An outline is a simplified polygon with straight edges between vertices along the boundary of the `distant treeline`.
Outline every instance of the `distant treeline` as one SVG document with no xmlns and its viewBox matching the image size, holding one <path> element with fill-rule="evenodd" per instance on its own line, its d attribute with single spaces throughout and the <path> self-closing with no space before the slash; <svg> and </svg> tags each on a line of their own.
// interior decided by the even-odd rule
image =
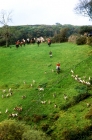
<svg viewBox="0 0 92 140">
<path fill-rule="evenodd" d="M 62 42 L 67 41 L 68 37 L 72 35 L 73 34 L 84 34 L 86 32 L 91 33 L 92 31 L 92 26 L 75 26 L 68 24 L 70 25 L 62 25 L 58 23 L 54 24 L 56 25 L 32 25 L 10 26 L 4 26 L 0 28 L 0 46 L 1 46 L 6 44 L 6 41 L 10 43 L 8 44 L 16 44 L 14 43 L 18 40 L 26 39 L 25 40 L 28 38 L 32 39 L 33 38 L 37 38 L 42 36 L 45 39 L 49 37 L 50 38 L 52 38 L 53 42 Z"/>
</svg>

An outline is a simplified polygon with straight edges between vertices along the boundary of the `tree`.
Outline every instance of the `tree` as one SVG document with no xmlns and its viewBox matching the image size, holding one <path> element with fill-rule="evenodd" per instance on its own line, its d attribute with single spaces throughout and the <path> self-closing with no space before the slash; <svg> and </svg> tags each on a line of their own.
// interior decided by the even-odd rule
<svg viewBox="0 0 92 140">
<path fill-rule="evenodd" d="M 79 30 L 79 34 L 85 35 L 83 34 L 87 33 L 91 33 L 92 31 L 92 26 L 81 26 Z"/>
<path fill-rule="evenodd" d="M 0 20 L 0 24 L 3 25 L 2 30 L 2 38 L 4 38 L 6 42 L 6 47 L 10 46 L 9 45 L 9 39 L 10 35 L 8 23 L 11 21 L 12 21 L 12 14 L 11 16 L 12 12 L 7 12 L 3 10 L 1 12 Z"/>
<path fill-rule="evenodd" d="M 68 37 L 72 34 L 70 34 L 70 30 L 67 26 L 66 28 L 62 28 L 60 31 L 60 33 L 55 35 L 52 39 L 52 42 L 59 42 L 59 43 L 63 42 L 67 42 L 68 41 Z"/>
<path fill-rule="evenodd" d="M 74 9 L 77 14 L 81 14 L 83 16 L 90 17 L 88 18 L 92 20 L 92 0 L 79 0 L 79 2 Z"/>
</svg>

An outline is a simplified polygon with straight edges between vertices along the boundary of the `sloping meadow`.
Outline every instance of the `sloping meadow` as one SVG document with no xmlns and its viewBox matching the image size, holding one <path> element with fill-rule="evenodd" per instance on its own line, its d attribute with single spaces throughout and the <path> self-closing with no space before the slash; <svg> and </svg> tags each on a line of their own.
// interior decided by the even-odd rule
<svg viewBox="0 0 92 140">
<path fill-rule="evenodd" d="M 68 140 L 69 136 L 71 138 L 70 130 L 75 130 L 79 135 L 78 130 L 91 125 L 91 119 L 92 114 L 90 113 L 91 107 L 92 85 L 87 85 L 77 80 L 72 75 L 76 76 L 87 82 L 89 82 L 92 77 L 92 48 L 86 45 L 82 45 L 78 46 L 74 44 L 69 43 L 51 44 L 50 48 L 46 43 L 42 43 L 38 48 L 37 44 L 31 45 L 27 45 L 22 47 L 16 48 L 15 46 L 11 46 L 11 48 L 0 48 L 0 121 L 5 119 L 14 118 L 25 121 L 29 124 L 33 125 L 35 124 L 37 128 L 41 129 L 48 134 L 50 134 L 53 139 L 57 138 L 57 140 L 60 140 L 61 137 Z M 61 70 L 59 74 L 57 74 L 56 69 L 56 65 L 59 61 L 61 65 Z M 52 56 L 50 59 L 49 52 L 52 51 Z M 13 117 L 12 114 L 17 114 Z M 73 72 L 72 74 L 71 69 Z"/>
</svg>

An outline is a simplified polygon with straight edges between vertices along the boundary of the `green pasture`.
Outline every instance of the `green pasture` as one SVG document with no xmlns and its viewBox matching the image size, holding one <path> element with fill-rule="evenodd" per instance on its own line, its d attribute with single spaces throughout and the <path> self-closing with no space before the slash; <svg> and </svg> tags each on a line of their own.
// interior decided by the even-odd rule
<svg viewBox="0 0 92 140">
<path fill-rule="evenodd" d="M 39 47 L 35 44 L 28 45 L 17 48 L 13 45 L 8 48 L 0 48 L 0 113 L 1 111 L 0 117 L 0 121 L 2 121 L 9 118 L 9 114 L 15 113 L 14 107 L 18 106 L 22 106 L 23 109 L 22 112 L 18 113 L 18 117 L 17 119 L 25 121 L 29 124 L 33 125 L 35 124 L 37 128 L 41 129 L 43 125 L 49 124 L 48 131 L 52 130 L 51 135 L 56 140 L 60 140 L 61 137 L 63 139 L 63 134 L 66 130 L 81 129 L 91 124 L 91 120 L 85 117 L 91 107 L 87 108 L 86 104 L 87 102 L 91 103 L 92 86 L 88 89 L 89 97 L 71 106 L 66 110 L 61 109 L 68 103 L 72 103 L 74 96 L 78 96 L 81 92 L 77 88 L 86 88 L 81 84 L 74 80 L 71 76 L 71 69 L 75 72 L 73 73 L 88 81 L 88 77 L 92 77 L 92 47 L 85 45 L 81 45 L 77 46 L 76 44 L 68 43 L 59 43 L 51 44 L 50 48 L 46 43 L 42 43 Z M 56 73 L 56 65 L 59 61 L 61 65 L 61 73 L 59 74 Z M 46 119 L 37 118 L 39 119 L 33 118 L 34 115 L 42 116 L 46 116 Z M 6 97 L 9 92 L 9 88 L 13 89 L 12 90 L 12 96 Z M 39 86 L 44 88 L 44 91 L 38 91 Z M 49 51 L 52 51 L 52 58 L 49 57 Z M 66 94 L 68 98 L 67 100 L 64 100 L 64 94 Z M 46 104 L 41 104 L 41 101 L 46 101 Z M 26 96 L 26 98 L 22 100 L 22 96 Z M 5 111 L 7 108 L 9 112 L 5 113 Z M 6 91 L 6 93 L 3 93 L 4 88 Z M 35 80 L 35 83 L 32 81 Z M 3 99 L 2 97 L 3 94 Z"/>
</svg>

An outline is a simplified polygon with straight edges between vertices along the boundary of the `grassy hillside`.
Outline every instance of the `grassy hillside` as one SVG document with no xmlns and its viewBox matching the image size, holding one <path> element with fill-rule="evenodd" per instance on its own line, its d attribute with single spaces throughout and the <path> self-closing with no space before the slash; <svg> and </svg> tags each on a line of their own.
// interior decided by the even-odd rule
<svg viewBox="0 0 92 140">
<path fill-rule="evenodd" d="M 48 47 L 47 44 L 41 44 L 38 48 L 37 44 L 33 45 L 26 45 L 25 47 L 21 47 L 17 49 L 13 46 L 10 48 L 0 48 L 0 96 L 1 94 L 0 101 L 0 112 L 1 110 L 0 121 L 5 119 L 9 119 L 9 114 L 17 112 L 18 111 L 14 111 L 14 107 L 18 106 L 23 108 L 22 112 L 18 112 L 18 116 L 16 119 L 25 121 L 29 124 L 34 125 L 37 129 L 41 129 L 51 136 L 53 140 L 64 140 L 73 139 L 74 136 L 76 136 L 76 139 L 83 139 L 82 134 L 87 140 L 92 138 L 89 137 L 89 133 L 85 134 L 84 131 L 90 132 L 90 127 L 92 124 L 91 120 L 92 116 L 92 106 L 87 107 L 87 103 L 91 104 L 92 89 L 92 85 L 88 86 L 77 81 L 71 76 L 71 68 L 74 72 L 74 75 L 77 75 L 86 81 L 88 81 L 90 76 L 92 79 L 92 48 L 86 45 L 78 46 L 74 44 L 64 43 L 59 44 L 52 44 L 51 47 Z M 59 61 L 61 65 L 61 73 L 59 74 L 56 73 L 56 65 Z M 9 92 L 9 88 L 13 89 L 12 90 L 12 96 L 6 97 Z M 52 58 L 49 57 L 49 51 L 51 50 L 53 54 Z M 39 91 L 38 88 L 39 86 L 44 88 L 44 91 Z M 46 103 L 42 105 L 41 101 L 46 101 Z M 64 98 L 64 93 L 67 97 L 66 101 Z M 9 112 L 5 113 L 5 111 L 7 108 Z M 5 88 L 6 92 L 4 94 L 3 91 Z M 22 96 L 24 96 L 27 98 L 22 99 Z M 35 83 L 32 81 L 35 80 Z"/>
</svg>

